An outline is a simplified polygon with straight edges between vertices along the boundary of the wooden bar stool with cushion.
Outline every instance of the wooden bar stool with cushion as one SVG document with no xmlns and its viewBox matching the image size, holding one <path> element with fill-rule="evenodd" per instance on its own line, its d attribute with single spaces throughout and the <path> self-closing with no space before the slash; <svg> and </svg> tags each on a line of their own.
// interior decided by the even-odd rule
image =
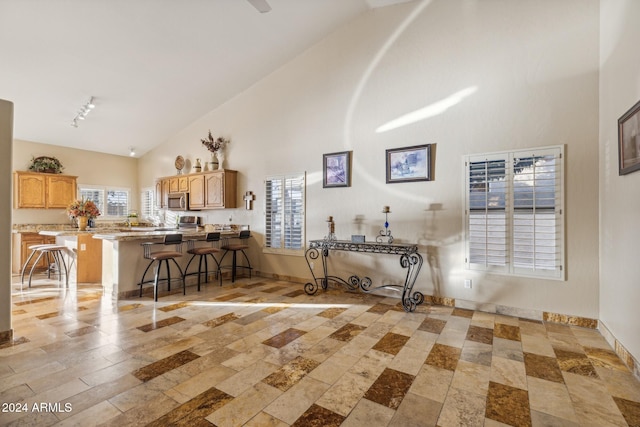
<svg viewBox="0 0 640 427">
<path fill-rule="evenodd" d="M 143 285 L 147 283 L 154 283 L 154 300 L 158 301 L 158 285 L 161 280 L 166 280 L 168 292 L 170 289 L 171 279 L 169 261 L 171 260 L 179 270 L 183 285 L 183 294 L 186 294 L 184 275 L 182 270 L 175 259 L 182 256 L 182 234 L 166 234 L 163 243 L 153 242 L 146 242 L 141 244 L 144 249 L 144 258 L 151 260 L 144 272 L 140 284 L 140 297 L 142 297 Z M 153 281 L 145 281 L 145 277 L 148 270 L 156 261 L 155 276 Z M 174 250 L 168 250 L 164 249 L 153 252 L 152 248 L 157 245 L 169 246 L 174 245 Z M 166 268 L 166 279 L 160 279 L 160 269 L 164 261 Z"/>
<path fill-rule="evenodd" d="M 220 249 L 216 246 L 220 240 L 220 232 L 208 232 L 204 241 L 210 243 L 210 246 L 194 247 L 195 243 L 199 240 L 189 240 L 188 242 L 189 248 L 186 253 L 193 254 L 184 271 L 184 275 L 187 276 L 191 274 L 198 274 L 197 290 L 200 291 L 202 268 L 204 262 L 205 283 L 208 283 L 208 269 L 207 256 L 211 256 L 216 266 L 216 274 L 219 279 L 220 287 L 222 284 L 219 261 L 215 258 L 214 254 L 219 253 Z M 188 269 L 190 264 L 196 256 L 199 256 L 198 273 L 188 273 Z"/>
<path fill-rule="evenodd" d="M 40 260 L 45 256 L 48 264 L 47 278 L 50 278 L 52 266 L 55 265 L 58 273 L 58 281 L 62 280 L 63 273 L 65 277 L 65 283 L 68 288 L 69 284 L 68 269 L 64 258 L 64 254 L 67 249 L 67 246 L 52 244 L 45 244 L 41 245 L 32 245 L 33 250 L 23 267 L 23 273 L 24 275 L 24 270 L 35 253 L 39 253 L 31 267 L 28 280 L 28 286 L 30 289 L 32 282 L 32 278 L 34 271 Z"/>
<path fill-rule="evenodd" d="M 250 230 L 241 230 L 237 238 L 240 241 L 236 243 L 229 243 L 225 244 L 220 248 L 226 251 L 220 261 L 220 265 L 222 265 L 222 262 L 228 252 L 232 252 L 232 267 L 220 267 L 220 269 L 225 268 L 231 268 L 232 272 L 232 282 L 235 282 L 236 273 L 237 268 L 249 269 L 249 278 L 251 278 L 251 272 L 252 268 L 249 259 L 244 251 L 250 247 L 244 242 L 250 238 Z M 237 253 L 238 251 L 242 253 L 246 261 L 246 265 L 237 265 Z"/>
</svg>

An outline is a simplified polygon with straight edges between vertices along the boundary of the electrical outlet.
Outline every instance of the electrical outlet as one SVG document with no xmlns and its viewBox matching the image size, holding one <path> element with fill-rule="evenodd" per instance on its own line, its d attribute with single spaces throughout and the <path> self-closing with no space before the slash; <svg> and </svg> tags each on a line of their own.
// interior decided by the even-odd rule
<svg viewBox="0 0 640 427">
<path fill-rule="evenodd" d="M 472 287 L 472 280 L 470 279 L 465 279 L 464 282 L 464 287 L 467 289 L 471 289 Z"/>
<path fill-rule="evenodd" d="M 82 243 L 84 244 L 79 245 L 81 246 L 80 250 L 83 251 L 87 250 L 86 249 L 86 244 Z"/>
</svg>

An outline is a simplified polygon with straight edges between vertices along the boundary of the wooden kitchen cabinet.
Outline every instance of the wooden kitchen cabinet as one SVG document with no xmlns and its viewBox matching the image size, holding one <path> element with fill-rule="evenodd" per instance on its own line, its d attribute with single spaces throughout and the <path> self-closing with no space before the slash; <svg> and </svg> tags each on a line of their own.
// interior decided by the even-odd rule
<svg viewBox="0 0 640 427">
<path fill-rule="evenodd" d="M 77 196 L 77 177 L 67 175 L 39 173 L 16 171 L 14 174 L 14 208 L 65 209 Z"/>
<path fill-rule="evenodd" d="M 189 190 L 189 183 L 188 176 L 183 176 L 178 179 L 178 191 L 181 192 L 188 192 Z"/>
<path fill-rule="evenodd" d="M 169 192 L 173 193 L 180 192 L 189 192 L 188 176 L 181 176 L 179 177 L 170 178 L 169 183 Z"/>
<path fill-rule="evenodd" d="M 191 209 L 201 209 L 205 207 L 205 174 L 195 174 L 190 176 L 189 177 L 189 205 Z"/>
<path fill-rule="evenodd" d="M 46 176 L 47 188 L 47 195 L 46 200 L 47 208 L 66 208 L 72 201 L 76 199 L 77 189 L 77 177 L 57 175 Z"/>
<path fill-rule="evenodd" d="M 156 182 L 156 203 L 158 208 L 167 208 L 166 199 L 169 192 L 189 192 L 189 205 L 192 210 L 237 208 L 237 171 L 231 170 L 216 170 L 214 171 L 187 174 L 183 176 L 159 178 Z"/>
<path fill-rule="evenodd" d="M 162 186 L 163 181 L 161 180 L 156 180 L 155 185 L 155 203 L 156 207 L 160 209 L 164 207 L 164 199 L 163 195 Z"/>
<path fill-rule="evenodd" d="M 161 209 L 167 207 L 167 196 L 170 191 L 170 178 L 164 178 L 156 180 L 155 188 L 155 192 L 156 198 L 155 202 L 157 208 Z"/>
<path fill-rule="evenodd" d="M 55 237 L 49 236 L 44 236 L 37 233 L 28 232 L 26 233 L 13 233 L 12 252 L 12 272 L 15 274 L 19 274 L 30 253 L 29 246 L 39 244 L 50 244 L 55 243 Z M 48 266 L 44 257 L 39 262 L 37 268 L 45 269 Z M 27 274 L 35 260 L 35 256 L 30 262 L 27 269 Z"/>
<path fill-rule="evenodd" d="M 215 209 L 232 208 L 236 208 L 237 194 L 237 171 L 223 170 L 221 171 L 215 171 L 205 174 L 205 208 Z"/>
</svg>

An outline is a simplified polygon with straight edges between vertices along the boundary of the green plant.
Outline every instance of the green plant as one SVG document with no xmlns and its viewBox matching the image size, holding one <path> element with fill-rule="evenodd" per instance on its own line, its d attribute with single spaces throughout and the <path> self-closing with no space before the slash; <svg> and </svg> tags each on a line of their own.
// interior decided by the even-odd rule
<svg viewBox="0 0 640 427">
<path fill-rule="evenodd" d="M 61 173 L 64 168 L 58 159 L 54 157 L 41 156 L 36 158 L 32 158 L 31 163 L 29 170 L 37 172 L 56 173 Z"/>
</svg>

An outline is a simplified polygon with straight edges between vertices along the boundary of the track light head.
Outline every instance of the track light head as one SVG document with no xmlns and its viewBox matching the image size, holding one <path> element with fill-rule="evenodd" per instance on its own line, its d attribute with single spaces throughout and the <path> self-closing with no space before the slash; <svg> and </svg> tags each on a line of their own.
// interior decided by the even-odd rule
<svg viewBox="0 0 640 427">
<path fill-rule="evenodd" d="M 77 128 L 79 123 L 78 124 L 78 120 L 85 120 L 88 113 L 92 111 L 95 107 L 94 101 L 94 97 L 92 95 L 87 102 L 83 105 L 81 107 L 76 115 L 73 120 L 71 126 Z"/>
</svg>

